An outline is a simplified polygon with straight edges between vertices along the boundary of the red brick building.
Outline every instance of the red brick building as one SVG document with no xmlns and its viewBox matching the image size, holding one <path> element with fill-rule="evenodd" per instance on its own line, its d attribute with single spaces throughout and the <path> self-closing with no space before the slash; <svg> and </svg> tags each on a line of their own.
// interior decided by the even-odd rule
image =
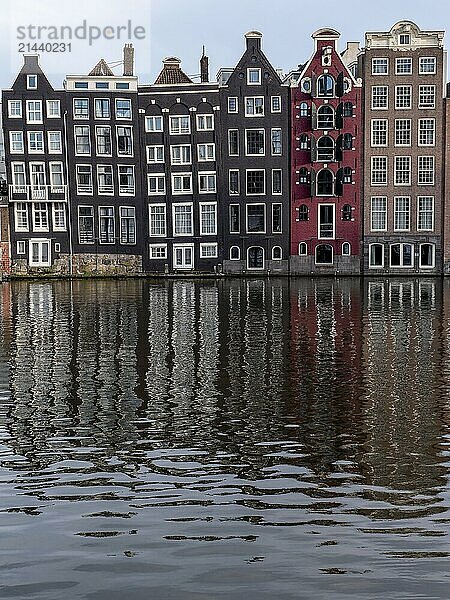
<svg viewBox="0 0 450 600">
<path fill-rule="evenodd" d="M 291 252 L 290 265 L 292 274 L 360 274 L 361 206 L 361 82 L 355 79 L 336 48 L 340 33 L 329 28 L 316 31 L 312 36 L 315 46 L 313 55 L 307 64 L 291 77 L 291 104 L 292 116 L 291 139 L 291 180 L 292 184 L 291 221 Z"/>
</svg>

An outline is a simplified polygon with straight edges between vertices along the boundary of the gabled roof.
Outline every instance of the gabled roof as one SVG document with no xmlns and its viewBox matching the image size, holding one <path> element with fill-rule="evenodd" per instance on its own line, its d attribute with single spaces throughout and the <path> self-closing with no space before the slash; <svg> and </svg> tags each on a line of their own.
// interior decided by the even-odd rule
<svg viewBox="0 0 450 600">
<path fill-rule="evenodd" d="M 89 76 L 96 76 L 94 77 L 103 76 L 114 76 L 114 74 L 104 59 L 100 59 L 100 60 L 94 67 L 88 75 Z"/>
<path fill-rule="evenodd" d="M 176 57 L 169 57 L 163 60 L 163 68 L 156 79 L 154 84 L 172 84 L 193 83 L 191 79 L 185 74 L 181 68 L 181 60 Z"/>
</svg>

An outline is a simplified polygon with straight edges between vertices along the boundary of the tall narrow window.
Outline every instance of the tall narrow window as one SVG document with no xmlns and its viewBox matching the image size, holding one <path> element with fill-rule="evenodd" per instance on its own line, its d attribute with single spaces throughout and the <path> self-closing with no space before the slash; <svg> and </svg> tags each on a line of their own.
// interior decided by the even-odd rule
<svg viewBox="0 0 450 600">
<path fill-rule="evenodd" d="M 394 231 L 409 231 L 410 227 L 410 197 L 394 197 Z"/>
<path fill-rule="evenodd" d="M 101 206 L 99 209 L 99 220 L 100 240 L 100 244 L 115 244 L 115 232 L 114 211 L 114 207 L 110 207 Z"/>
<path fill-rule="evenodd" d="M 166 237 L 166 206 L 163 204 L 156 204 L 154 205 L 149 205 L 149 220 L 150 228 L 149 233 L 150 237 Z"/>
<path fill-rule="evenodd" d="M 79 243 L 82 244 L 93 244 L 95 240 L 94 235 L 94 210 L 92 206 L 78 206 L 78 221 Z"/>
<path fill-rule="evenodd" d="M 129 244 L 131 245 L 136 243 L 136 228 L 135 207 L 120 207 L 120 244 Z"/>
<path fill-rule="evenodd" d="M 371 231 L 385 231 L 387 227 L 387 197 L 371 197 Z"/>
</svg>

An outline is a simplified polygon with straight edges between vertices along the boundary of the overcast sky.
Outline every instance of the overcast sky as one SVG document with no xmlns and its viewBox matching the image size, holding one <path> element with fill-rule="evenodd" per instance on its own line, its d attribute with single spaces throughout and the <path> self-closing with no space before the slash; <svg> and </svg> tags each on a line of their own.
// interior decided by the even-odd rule
<svg viewBox="0 0 450 600">
<path fill-rule="evenodd" d="M 181 57 L 186 74 L 198 74 L 198 63 L 203 43 L 210 58 L 211 74 L 215 75 L 219 67 L 235 65 L 244 50 L 244 33 L 252 29 L 260 30 L 264 34 L 263 49 L 273 65 L 288 71 L 308 58 L 312 51 L 311 33 L 321 27 L 330 26 L 341 32 L 341 49 L 347 40 L 364 42 L 364 31 L 388 30 L 396 22 L 402 19 L 413 20 L 423 29 L 447 29 L 450 21 L 450 5 L 445 0 L 377 0 L 373 2 L 350 0 L 311 2 L 298 0 L 71 0 L 1 0 L 0 23 L 0 87 L 9 87 L 22 63 L 22 58 L 18 51 L 18 43 L 45 43 L 49 41 L 44 34 L 41 40 L 17 39 L 17 27 L 26 27 L 31 24 L 47 27 L 69 26 L 74 29 L 86 20 L 88 26 L 103 28 L 110 25 L 107 35 L 111 36 L 118 26 L 144 27 L 145 39 L 132 39 L 136 49 L 136 70 L 143 83 L 153 81 L 160 69 L 162 58 L 169 55 Z M 87 40 L 72 40 L 72 51 L 64 53 L 41 53 L 41 65 L 55 86 L 60 87 L 65 74 L 86 74 L 102 56 L 109 63 L 121 60 L 123 43 L 129 41 L 122 30 L 121 39 L 97 40 L 90 45 Z M 120 73 L 120 66 L 114 71 Z"/>
</svg>

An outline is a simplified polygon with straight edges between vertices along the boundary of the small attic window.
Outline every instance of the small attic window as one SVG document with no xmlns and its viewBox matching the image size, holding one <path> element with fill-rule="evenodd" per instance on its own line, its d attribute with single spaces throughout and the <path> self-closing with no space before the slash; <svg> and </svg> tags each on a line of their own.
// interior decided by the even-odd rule
<svg viewBox="0 0 450 600">
<path fill-rule="evenodd" d="M 88 89 L 88 82 L 75 82 L 74 85 L 75 89 Z"/>
<path fill-rule="evenodd" d="M 27 75 L 27 89 L 37 89 L 37 75 Z"/>
<path fill-rule="evenodd" d="M 96 82 L 96 89 L 108 89 L 109 87 L 109 83 L 107 82 Z"/>
<path fill-rule="evenodd" d="M 411 40 L 410 34 L 400 34 L 399 37 L 399 44 L 402 45 L 409 45 L 410 43 L 410 38 Z"/>
<path fill-rule="evenodd" d="M 116 85 L 116 89 L 129 89 L 129 83 L 125 82 L 117 82 Z"/>
</svg>

